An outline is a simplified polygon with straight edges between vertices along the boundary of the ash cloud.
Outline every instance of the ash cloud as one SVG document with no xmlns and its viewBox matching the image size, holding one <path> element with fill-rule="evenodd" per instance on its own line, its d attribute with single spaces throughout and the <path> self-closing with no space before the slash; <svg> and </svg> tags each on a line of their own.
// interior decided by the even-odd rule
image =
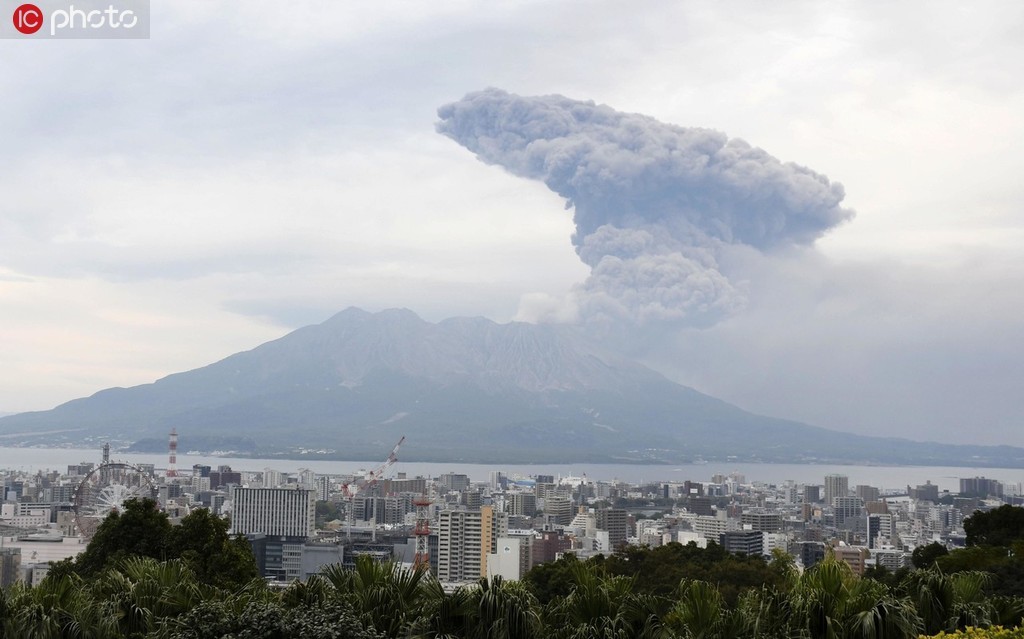
<svg viewBox="0 0 1024 639">
<path fill-rule="evenodd" d="M 566 208 L 573 208 L 576 231 L 571 239 L 581 260 L 591 268 L 591 275 L 569 296 L 573 314 L 586 322 L 619 321 L 641 324 L 668 321 L 700 326 L 712 324 L 745 306 L 745 283 L 732 281 L 722 265 L 722 255 L 736 245 L 763 251 L 810 244 L 830 229 L 853 216 L 853 212 L 840 206 L 844 193 L 842 186 L 803 166 L 782 162 L 762 150 L 717 131 L 666 124 L 644 115 L 618 112 L 609 107 L 559 96 L 522 97 L 497 89 L 486 89 L 439 108 L 437 130 L 476 154 L 485 163 L 497 165 L 518 176 L 541 181 L 566 200 Z M 566 316 L 565 308 L 544 312 L 534 299 L 534 315 Z"/>
</svg>

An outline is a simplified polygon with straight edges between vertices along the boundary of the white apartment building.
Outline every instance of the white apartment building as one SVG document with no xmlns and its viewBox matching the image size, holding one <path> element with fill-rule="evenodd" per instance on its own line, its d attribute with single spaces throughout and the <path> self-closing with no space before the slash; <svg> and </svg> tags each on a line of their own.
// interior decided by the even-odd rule
<svg viewBox="0 0 1024 639">
<path fill-rule="evenodd" d="M 233 533 L 254 534 L 260 533 L 270 536 L 297 537 L 310 537 L 314 535 L 315 521 L 315 491 L 302 489 L 260 488 L 236 488 L 233 495 L 234 503 L 231 517 Z"/>
<path fill-rule="evenodd" d="M 472 582 L 487 575 L 487 556 L 496 552 L 497 539 L 506 536 L 508 531 L 508 513 L 496 512 L 491 506 L 484 506 L 478 509 L 468 510 L 443 510 L 438 513 L 438 525 L 437 578 L 443 583 Z"/>
<path fill-rule="evenodd" d="M 691 525 L 694 531 L 706 539 L 717 542 L 722 535 L 729 530 L 729 521 L 715 517 L 701 515 L 691 518 Z"/>
</svg>

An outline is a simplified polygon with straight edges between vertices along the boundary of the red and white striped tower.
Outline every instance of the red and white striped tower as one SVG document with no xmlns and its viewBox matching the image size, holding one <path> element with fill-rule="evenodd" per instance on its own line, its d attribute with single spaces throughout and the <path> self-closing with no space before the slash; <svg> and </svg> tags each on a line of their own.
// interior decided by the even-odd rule
<svg viewBox="0 0 1024 639">
<path fill-rule="evenodd" d="M 415 498 L 413 503 L 416 508 L 417 519 L 414 531 L 415 539 L 415 548 L 414 569 L 423 569 L 429 571 L 430 567 L 429 537 L 430 533 L 430 521 L 429 508 L 432 502 L 430 498 L 425 495 Z"/>
<path fill-rule="evenodd" d="M 177 477 L 176 465 L 177 437 L 176 428 L 171 431 L 169 438 L 169 458 L 166 475 L 167 478 L 172 478 Z"/>
</svg>

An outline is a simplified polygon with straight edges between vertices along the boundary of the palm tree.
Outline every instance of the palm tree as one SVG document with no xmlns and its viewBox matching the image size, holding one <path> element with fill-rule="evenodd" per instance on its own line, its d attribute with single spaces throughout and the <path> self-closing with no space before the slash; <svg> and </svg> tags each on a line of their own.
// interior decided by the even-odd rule
<svg viewBox="0 0 1024 639">
<path fill-rule="evenodd" d="M 930 635 L 943 631 L 950 632 L 970 626 L 988 626 L 996 619 L 997 611 L 992 601 L 985 597 L 984 590 L 992 577 L 988 572 L 968 571 L 949 574 L 944 573 L 938 566 L 925 570 L 911 572 L 901 585 L 901 590 L 907 594 L 913 602 L 923 622 L 925 633 Z"/>
<path fill-rule="evenodd" d="M 466 635 L 467 639 L 531 639 L 539 634 L 541 629 L 540 618 L 537 612 L 539 605 L 537 600 L 524 585 L 518 582 L 508 582 L 496 576 L 493 580 L 481 579 L 476 587 L 469 590 L 470 594 L 468 602 L 472 620 L 470 632 Z"/>
<path fill-rule="evenodd" d="M 323 578 L 343 597 L 348 598 L 364 623 L 390 636 L 399 636 L 408 629 L 419 616 L 428 592 L 425 586 L 429 573 L 423 570 L 407 570 L 392 562 L 378 562 L 367 556 L 359 556 L 354 570 L 348 570 L 338 564 L 329 565 L 322 572 Z"/>
<path fill-rule="evenodd" d="M 731 625 L 727 619 L 732 616 L 727 610 L 725 602 L 718 588 L 707 582 L 683 579 L 677 589 L 677 601 L 665 617 L 666 623 L 680 636 L 689 639 L 716 639 L 729 635 L 723 631 Z"/>
<path fill-rule="evenodd" d="M 19 583 L 12 586 L 5 598 L 5 615 L 2 622 L 3 636 L 30 639 L 104 639 L 118 636 L 116 625 L 103 608 L 102 603 L 92 598 L 80 579 L 75 575 L 65 575 L 57 579 L 46 579 L 38 586 L 32 587 Z"/>
<path fill-rule="evenodd" d="M 543 620 L 546 627 L 546 636 L 558 639 L 625 639 L 629 638 L 644 639 L 668 636 L 658 614 L 659 603 L 656 597 L 635 593 L 635 578 L 621 576 L 607 577 L 595 566 L 584 563 L 572 564 L 574 587 L 569 596 L 561 600 L 553 600 L 546 609 Z"/>
<path fill-rule="evenodd" d="M 917 636 L 920 620 L 909 601 L 893 597 L 884 585 L 873 580 L 858 578 L 846 564 L 831 556 L 803 573 L 790 593 L 792 610 L 790 620 L 793 632 L 810 639 L 883 638 L 911 638 Z"/>
</svg>

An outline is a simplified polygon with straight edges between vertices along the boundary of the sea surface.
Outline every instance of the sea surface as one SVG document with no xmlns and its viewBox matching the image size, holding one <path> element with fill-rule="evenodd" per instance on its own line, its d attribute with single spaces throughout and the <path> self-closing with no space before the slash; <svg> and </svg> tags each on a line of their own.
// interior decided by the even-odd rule
<svg viewBox="0 0 1024 639">
<path fill-rule="evenodd" d="M 1024 481 L 1024 469 L 960 467 L 835 465 L 814 464 L 718 463 L 671 465 L 599 464 L 543 464 L 539 465 L 405 462 L 399 459 L 386 474 L 392 478 L 403 472 L 409 477 L 435 477 L 443 473 L 460 473 L 468 475 L 473 481 L 487 481 L 491 471 L 500 471 L 511 477 L 544 474 L 560 477 L 586 477 L 592 480 L 617 480 L 632 483 L 655 482 L 708 481 L 716 474 L 741 473 L 746 481 L 779 484 L 789 480 L 799 483 L 821 484 L 827 474 L 848 475 L 850 488 L 863 484 L 885 489 L 898 489 L 931 482 L 942 490 L 959 491 L 959 478 L 982 476 L 1016 486 L 1018 494 Z M 233 470 L 248 471 L 276 470 L 286 474 L 307 468 L 319 474 L 350 474 L 374 468 L 383 460 L 363 460 L 341 461 L 262 459 L 179 454 L 176 461 L 179 472 L 198 464 L 212 466 L 229 465 Z M 66 472 L 68 464 L 101 461 L 101 450 L 95 449 L 0 448 L 0 469 L 28 472 L 51 470 Z M 158 469 L 166 469 L 168 455 L 124 453 L 113 451 L 110 460 L 138 464 L 152 464 Z"/>
</svg>

